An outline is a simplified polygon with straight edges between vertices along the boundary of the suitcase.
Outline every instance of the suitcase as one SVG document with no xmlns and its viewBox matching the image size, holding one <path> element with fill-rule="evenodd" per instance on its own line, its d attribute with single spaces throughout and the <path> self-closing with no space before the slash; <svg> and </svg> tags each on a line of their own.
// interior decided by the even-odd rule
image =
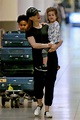
<svg viewBox="0 0 80 120">
<path fill-rule="evenodd" d="M 11 85 L 13 88 L 13 90 L 22 90 L 26 92 L 26 93 L 31 92 L 33 93 L 34 89 L 34 82 L 33 77 L 0 77 L 0 91 L 4 90 L 8 90 L 9 85 Z"/>
<path fill-rule="evenodd" d="M 24 48 L 20 47 L 20 48 L 15 47 L 17 48 L 7 47 L 8 48 L 4 47 L 2 48 L 1 49 L 1 60 L 0 71 L 0 75 L 3 76 L 7 76 L 7 77 L 11 76 L 9 77 L 14 76 L 12 77 L 17 76 L 21 76 L 19 77 L 26 76 L 24 77 L 29 76 L 33 76 L 34 71 L 33 66 L 32 50 L 32 48 L 30 47 Z"/>
<path fill-rule="evenodd" d="M 7 88 L 6 77 L 0 77 L 0 92 L 5 91 Z"/>
<path fill-rule="evenodd" d="M 5 33 L 4 33 L 2 41 L 2 46 L 5 47 L 23 47 L 30 46 L 30 45 L 27 39 L 26 40 L 26 36 L 25 32 L 17 31 L 9 31 Z"/>
<path fill-rule="evenodd" d="M 2 48 L 1 49 L 1 53 L 0 57 L 2 61 L 32 61 L 33 60 L 32 55 L 32 48 L 30 47 L 22 48 L 21 46 L 20 48 L 16 47 L 15 48 L 11 47 L 6 47 L 8 48 L 4 47 Z"/>
<path fill-rule="evenodd" d="M 9 62 L 11 61 L 5 62 L 7 61 L 1 61 L 0 73 L 2 77 L 3 76 L 10 77 L 8 76 L 12 77 L 16 76 L 17 78 L 19 76 L 20 77 L 24 76 L 25 77 L 33 76 L 34 73 L 33 64 L 32 62 L 17 62 L 19 61 L 15 62 L 14 61 L 12 62 L 13 61 Z"/>
<path fill-rule="evenodd" d="M 20 96 L 22 99 L 23 96 L 28 97 L 28 96 L 31 97 L 35 102 L 36 99 L 34 97 L 34 82 L 33 77 L 0 77 L 0 91 L 1 99 L 1 103 L 4 108 L 6 100 L 8 103 L 10 99 L 11 103 L 10 101 L 11 107 L 11 108 L 16 107 L 14 108 L 19 108 L 19 106 Z"/>
</svg>

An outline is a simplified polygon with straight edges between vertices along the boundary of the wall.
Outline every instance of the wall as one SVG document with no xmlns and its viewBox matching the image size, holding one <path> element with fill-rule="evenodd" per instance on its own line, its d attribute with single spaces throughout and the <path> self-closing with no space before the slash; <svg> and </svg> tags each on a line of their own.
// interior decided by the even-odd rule
<svg viewBox="0 0 80 120">
<path fill-rule="evenodd" d="M 41 10 L 41 14 L 40 12 L 41 16 L 41 21 L 44 21 L 44 17 L 45 11 L 48 6 L 52 6 L 53 5 L 53 1 L 55 0 L 0 0 L 0 28 L 2 28 L 6 30 L 4 31 L 13 30 L 17 30 L 18 28 L 16 20 L 17 20 L 18 15 L 23 14 L 27 13 L 26 12 L 26 9 L 31 6 L 33 6 Z"/>
<path fill-rule="evenodd" d="M 14 21 L 16 19 L 17 13 L 17 1 L 15 0 L 0 0 L 0 21 Z"/>
<path fill-rule="evenodd" d="M 7 32 L 7 30 L 11 30 L 14 29 L 12 30 L 16 29 L 16 24 L 15 23 L 17 15 L 17 0 L 0 0 L 0 28 L 2 28 L 6 30 Z"/>
<path fill-rule="evenodd" d="M 34 2 L 34 0 L 17 0 L 18 2 L 18 15 L 25 13 L 23 14 L 25 14 L 28 7 L 33 6 Z"/>
</svg>

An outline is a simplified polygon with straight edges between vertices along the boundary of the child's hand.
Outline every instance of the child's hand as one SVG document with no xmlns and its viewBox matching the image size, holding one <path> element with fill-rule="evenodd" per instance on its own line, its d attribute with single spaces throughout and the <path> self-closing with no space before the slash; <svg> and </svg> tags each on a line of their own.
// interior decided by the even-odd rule
<svg viewBox="0 0 80 120">
<path fill-rule="evenodd" d="M 56 50 L 52 49 L 51 47 L 48 51 L 48 52 L 52 52 Z"/>
<path fill-rule="evenodd" d="M 45 25 L 48 23 L 43 22 L 40 24 Z"/>
</svg>

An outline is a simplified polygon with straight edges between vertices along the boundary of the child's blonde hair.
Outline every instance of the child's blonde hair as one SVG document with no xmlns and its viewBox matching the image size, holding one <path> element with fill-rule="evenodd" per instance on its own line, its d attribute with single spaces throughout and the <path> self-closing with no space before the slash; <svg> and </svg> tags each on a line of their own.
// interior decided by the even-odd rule
<svg viewBox="0 0 80 120">
<path fill-rule="evenodd" d="M 54 12 L 57 18 L 56 21 L 60 22 L 60 21 L 57 8 L 51 7 L 50 7 L 46 9 L 47 21 L 50 22 L 48 18 L 48 13 L 52 11 Z"/>
</svg>

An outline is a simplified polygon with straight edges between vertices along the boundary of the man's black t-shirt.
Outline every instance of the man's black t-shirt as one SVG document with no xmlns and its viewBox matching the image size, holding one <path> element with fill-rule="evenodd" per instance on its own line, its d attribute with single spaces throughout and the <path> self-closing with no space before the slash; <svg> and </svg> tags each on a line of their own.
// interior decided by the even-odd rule
<svg viewBox="0 0 80 120">
<path fill-rule="evenodd" d="M 42 25 L 42 28 L 38 29 L 33 27 L 28 31 L 26 33 L 26 37 L 28 37 L 33 36 L 35 39 L 36 43 L 48 43 L 49 42 L 48 39 L 48 25 Z M 34 66 L 38 66 L 39 64 L 39 66 L 43 64 L 42 50 L 43 49 L 40 49 L 32 48 L 33 56 L 33 62 Z"/>
</svg>

